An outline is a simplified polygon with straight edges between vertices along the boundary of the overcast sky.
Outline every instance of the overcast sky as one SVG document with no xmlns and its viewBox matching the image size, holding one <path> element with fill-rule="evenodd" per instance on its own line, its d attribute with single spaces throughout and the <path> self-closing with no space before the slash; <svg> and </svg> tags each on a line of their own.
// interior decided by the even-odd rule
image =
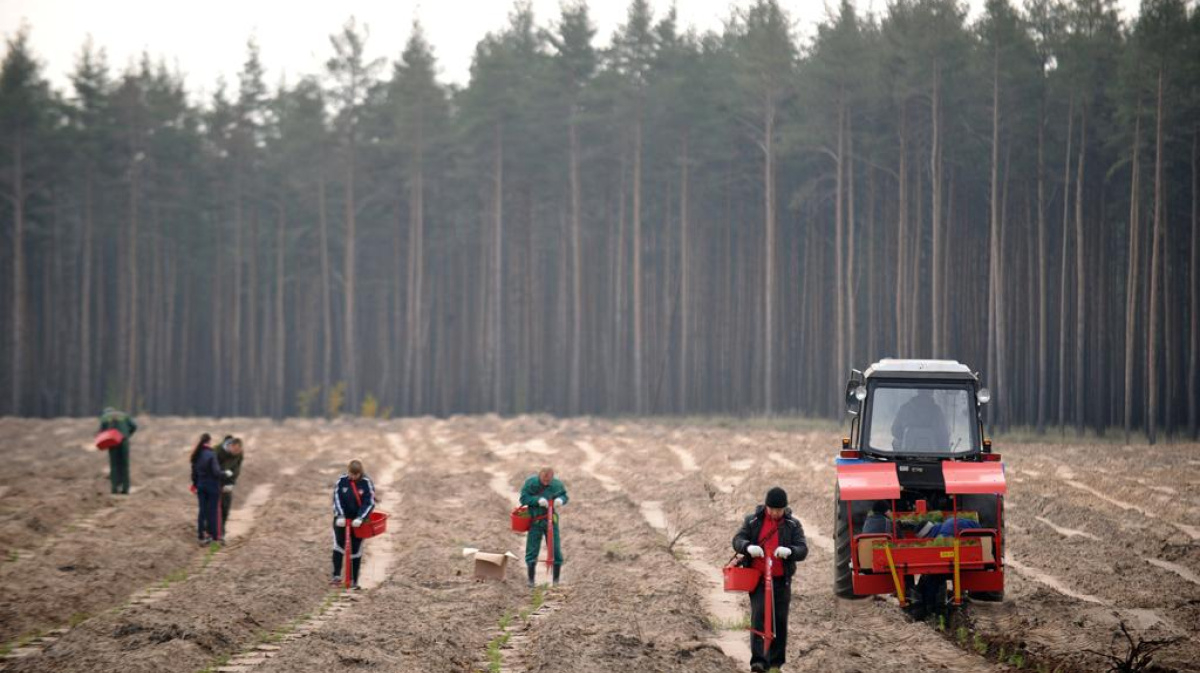
<svg viewBox="0 0 1200 673">
<path fill-rule="evenodd" d="M 0 30 L 9 39 L 24 21 L 31 27 L 31 43 L 56 89 L 67 89 L 67 77 L 88 34 L 107 53 L 114 70 L 120 70 L 144 51 L 182 71 L 193 96 L 210 94 L 221 75 L 234 84 L 245 55 L 246 41 L 253 36 L 258 41 L 271 85 L 283 76 L 293 82 L 301 75 L 320 72 L 331 51 L 328 38 L 352 15 L 370 28 L 369 55 L 396 59 L 409 35 L 414 17 L 421 22 L 440 62 L 441 80 L 465 85 L 475 44 L 487 33 L 504 27 L 512 4 L 509 0 L 372 1 L 356 0 L 208 0 L 204 2 L 181 2 L 169 0 L 0 0 Z M 732 7 L 749 5 L 749 0 L 677 0 L 681 22 L 702 31 L 719 28 L 730 15 Z M 589 4 L 599 43 L 604 43 L 625 18 L 628 0 L 592 0 Z M 801 36 L 811 35 L 814 26 L 838 0 L 780 0 L 791 15 Z M 560 0 L 532 0 L 537 21 L 543 26 L 558 16 Z M 1118 0 L 1124 19 L 1130 19 L 1136 11 L 1138 0 Z M 860 10 L 885 7 L 885 0 L 859 0 Z M 670 0 L 651 0 L 659 15 L 669 6 Z M 985 0 L 967 0 L 974 17 Z"/>
</svg>

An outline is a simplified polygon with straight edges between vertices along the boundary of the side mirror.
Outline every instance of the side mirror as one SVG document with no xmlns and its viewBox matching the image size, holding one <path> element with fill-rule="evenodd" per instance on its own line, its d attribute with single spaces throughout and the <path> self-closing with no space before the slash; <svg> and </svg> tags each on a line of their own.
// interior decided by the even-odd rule
<svg viewBox="0 0 1200 673">
<path fill-rule="evenodd" d="M 985 405 L 989 403 L 991 398 L 990 391 L 986 388 L 980 388 L 977 393 L 977 401 L 980 406 Z"/>
</svg>

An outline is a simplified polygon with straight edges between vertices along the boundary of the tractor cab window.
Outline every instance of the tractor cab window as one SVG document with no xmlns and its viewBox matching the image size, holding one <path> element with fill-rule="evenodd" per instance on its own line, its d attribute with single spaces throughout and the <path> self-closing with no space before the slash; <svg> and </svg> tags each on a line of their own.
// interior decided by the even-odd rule
<svg viewBox="0 0 1200 673">
<path fill-rule="evenodd" d="M 874 451 L 910 454 L 954 454 L 971 452 L 977 445 L 976 437 L 977 431 L 972 391 L 969 384 L 942 383 L 919 384 L 911 382 L 879 382 L 872 385 L 867 435 L 869 448 Z"/>
</svg>

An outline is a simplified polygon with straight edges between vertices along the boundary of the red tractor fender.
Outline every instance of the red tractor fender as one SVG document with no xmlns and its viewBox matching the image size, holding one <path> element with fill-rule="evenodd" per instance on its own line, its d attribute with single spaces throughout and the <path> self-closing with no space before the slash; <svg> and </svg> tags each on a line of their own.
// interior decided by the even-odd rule
<svg viewBox="0 0 1200 673">
<path fill-rule="evenodd" d="M 860 463 L 837 465 L 837 474 L 839 497 L 842 501 L 877 500 L 893 500 L 899 498 L 901 490 L 895 463 L 885 462 L 864 462 Z"/>
<path fill-rule="evenodd" d="M 1002 463 L 996 462 L 971 462 L 945 461 L 941 464 L 947 494 L 991 494 L 1002 495 L 1006 493 L 1007 487 Z"/>
</svg>

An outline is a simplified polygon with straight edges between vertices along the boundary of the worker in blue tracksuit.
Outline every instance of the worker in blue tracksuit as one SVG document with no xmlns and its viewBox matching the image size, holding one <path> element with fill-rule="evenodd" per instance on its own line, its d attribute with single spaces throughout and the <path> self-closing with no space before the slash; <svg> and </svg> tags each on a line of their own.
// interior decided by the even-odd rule
<svg viewBox="0 0 1200 673">
<path fill-rule="evenodd" d="M 334 514 L 332 563 L 333 569 L 331 584 L 339 584 L 343 582 L 342 574 L 344 566 L 346 527 L 348 523 L 353 529 L 361 526 L 375 506 L 375 497 L 373 484 L 365 474 L 361 460 L 351 460 L 347 472 L 339 477 L 333 493 L 333 506 Z M 361 562 L 363 539 L 351 534 L 351 585 L 353 589 L 358 589 L 359 574 Z"/>
<path fill-rule="evenodd" d="M 214 541 L 223 544 L 224 540 L 219 511 L 221 484 L 223 476 L 217 457 L 210 445 L 211 437 L 208 433 L 203 433 L 191 454 L 191 471 L 192 489 L 198 496 L 197 536 L 198 542 L 202 546 Z"/>
</svg>

